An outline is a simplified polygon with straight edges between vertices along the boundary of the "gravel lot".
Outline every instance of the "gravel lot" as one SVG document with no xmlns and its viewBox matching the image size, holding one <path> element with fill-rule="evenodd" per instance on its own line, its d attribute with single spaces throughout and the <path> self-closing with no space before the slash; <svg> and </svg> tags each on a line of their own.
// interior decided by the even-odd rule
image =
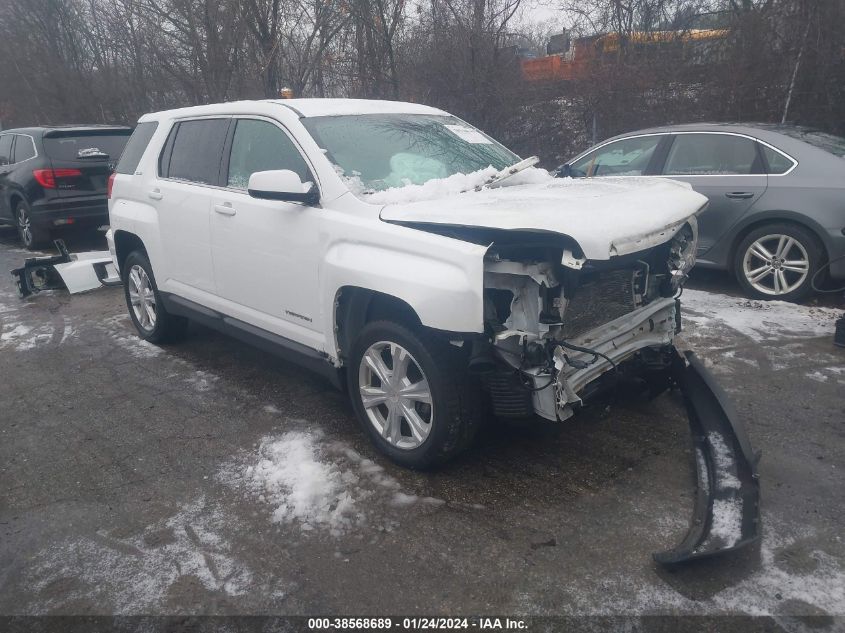
<svg viewBox="0 0 845 633">
<path fill-rule="evenodd" d="M 804 630 L 809 615 L 814 631 L 840 630 L 845 612 L 845 424 L 845 351 L 832 346 L 833 320 L 844 307 L 840 300 L 828 300 L 828 307 L 763 304 L 729 296 L 736 288 L 724 275 L 697 274 L 691 289 L 685 293 L 685 338 L 722 380 L 746 422 L 755 448 L 762 449 L 764 540 L 758 549 L 668 573 L 651 562 L 651 552 L 670 547 L 683 536 L 692 508 L 692 473 L 685 416 L 676 395 L 626 403 L 607 412 L 597 406 L 561 425 L 539 424 L 521 430 L 487 427 L 478 445 L 463 458 L 432 474 L 403 471 L 379 456 L 356 425 L 344 395 L 296 367 L 195 325 L 185 343 L 160 348 L 139 341 L 131 329 L 120 289 L 107 288 L 80 295 L 52 292 L 19 301 L 8 274 L 2 273 L 0 287 L 0 614 L 526 614 L 771 614 L 776 630 Z M 6 229 L 0 231 L 0 271 L 18 267 L 26 256 Z M 75 239 L 70 249 L 103 248 L 98 240 Z"/>
</svg>

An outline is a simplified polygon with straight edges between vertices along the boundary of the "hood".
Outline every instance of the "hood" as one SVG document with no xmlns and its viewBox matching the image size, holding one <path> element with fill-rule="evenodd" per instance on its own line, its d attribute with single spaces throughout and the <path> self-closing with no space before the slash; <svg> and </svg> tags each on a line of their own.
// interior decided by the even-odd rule
<svg viewBox="0 0 845 633">
<path fill-rule="evenodd" d="M 687 184 L 661 178 L 635 177 L 603 177 L 594 179 L 556 179 L 538 184 L 513 185 L 468 192 L 434 200 L 388 204 L 381 211 L 381 220 L 403 224 L 421 224 L 555 233 L 568 236 L 577 242 L 588 259 L 606 260 L 613 256 L 639 251 L 670 239 L 689 217 L 701 211 L 707 203 L 707 198 L 695 192 Z"/>
</svg>

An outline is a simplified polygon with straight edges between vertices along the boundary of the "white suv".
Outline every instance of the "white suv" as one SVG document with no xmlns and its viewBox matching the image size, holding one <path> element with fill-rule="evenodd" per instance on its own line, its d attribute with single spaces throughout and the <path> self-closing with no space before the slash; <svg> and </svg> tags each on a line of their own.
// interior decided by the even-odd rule
<svg viewBox="0 0 845 633">
<path fill-rule="evenodd" d="M 421 468 L 453 456 L 471 440 L 484 410 L 501 417 L 567 418 L 588 398 L 624 371 L 649 378 L 668 373 L 679 316 L 676 295 L 693 263 L 697 233 L 695 217 L 707 200 L 684 185 L 663 179 L 557 180 L 466 123 L 438 109 L 407 103 L 337 99 L 227 102 L 142 116 L 109 184 L 110 249 L 124 281 L 128 311 L 141 337 L 154 343 L 181 336 L 189 318 L 299 361 L 348 389 L 359 419 L 380 449 L 401 465 Z"/>
</svg>

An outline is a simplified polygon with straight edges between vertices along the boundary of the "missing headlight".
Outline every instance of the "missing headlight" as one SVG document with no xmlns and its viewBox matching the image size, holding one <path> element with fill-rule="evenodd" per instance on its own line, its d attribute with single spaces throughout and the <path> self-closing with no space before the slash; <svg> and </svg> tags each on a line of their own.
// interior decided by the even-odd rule
<svg viewBox="0 0 845 633">
<path fill-rule="evenodd" d="M 687 223 L 676 233 L 670 243 L 669 257 L 667 262 L 671 277 L 671 287 L 674 292 L 682 287 L 695 263 L 698 240 L 698 229 L 696 217 L 691 217 Z"/>
</svg>

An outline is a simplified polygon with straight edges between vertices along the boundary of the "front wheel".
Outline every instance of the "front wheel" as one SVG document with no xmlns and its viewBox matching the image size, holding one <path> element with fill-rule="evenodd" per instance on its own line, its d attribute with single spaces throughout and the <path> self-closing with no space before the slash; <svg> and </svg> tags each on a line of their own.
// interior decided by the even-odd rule
<svg viewBox="0 0 845 633">
<path fill-rule="evenodd" d="M 187 319 L 169 314 L 164 307 L 149 261 L 145 253 L 141 251 L 133 251 L 126 259 L 123 265 L 125 299 L 132 322 L 141 338 L 152 343 L 157 343 L 175 340 L 184 336 L 187 328 Z"/>
<path fill-rule="evenodd" d="M 458 349 L 424 332 L 416 331 L 390 321 L 377 321 L 365 326 L 352 348 L 347 379 L 350 394 L 357 417 L 378 448 L 398 464 L 412 468 L 426 468 L 449 459 L 465 448 L 475 435 L 479 421 L 478 392 L 466 373 L 465 365 Z"/>
<path fill-rule="evenodd" d="M 766 225 L 753 230 L 740 242 L 736 251 L 734 266 L 735 275 L 748 296 L 760 299 L 776 299 L 788 301 L 801 300 L 811 293 L 813 277 L 821 266 L 824 256 L 823 248 L 816 237 L 803 227 L 786 223 Z"/>
</svg>

